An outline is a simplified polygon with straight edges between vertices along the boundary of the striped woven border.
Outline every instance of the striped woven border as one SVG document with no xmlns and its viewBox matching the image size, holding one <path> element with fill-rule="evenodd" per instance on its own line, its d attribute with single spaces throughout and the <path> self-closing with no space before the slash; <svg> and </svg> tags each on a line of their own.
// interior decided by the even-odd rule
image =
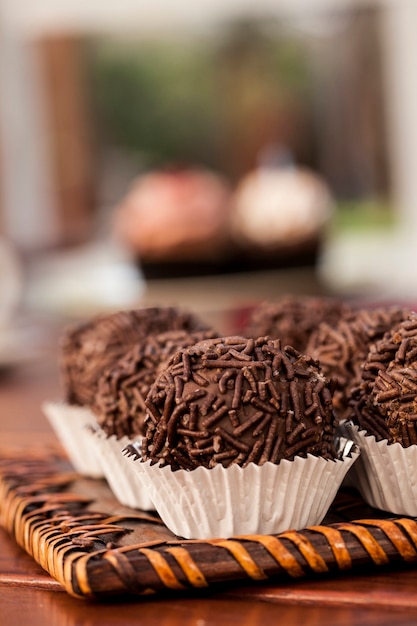
<svg viewBox="0 0 417 626">
<path fill-rule="evenodd" d="M 166 592 L 182 592 L 234 581 L 288 580 L 346 571 L 367 565 L 376 567 L 417 563 L 417 521 L 411 518 L 379 519 L 365 519 L 309 527 L 300 531 L 290 531 L 274 535 L 252 535 L 201 541 L 165 539 L 129 544 L 129 530 L 133 524 L 162 524 L 157 517 L 134 510 L 130 515 L 111 515 L 94 510 L 92 499 L 70 491 L 78 477 L 70 473 L 57 473 L 53 465 L 39 460 L 27 465 L 9 460 L 0 464 L 0 522 L 22 547 L 73 596 L 98 598 L 126 594 L 145 595 Z M 32 480 L 27 483 L 28 469 Z"/>
</svg>

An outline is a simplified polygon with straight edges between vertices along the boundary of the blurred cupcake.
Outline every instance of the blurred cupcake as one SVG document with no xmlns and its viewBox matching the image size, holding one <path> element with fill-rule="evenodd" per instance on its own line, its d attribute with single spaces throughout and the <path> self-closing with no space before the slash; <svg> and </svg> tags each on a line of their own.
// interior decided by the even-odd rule
<svg viewBox="0 0 417 626">
<path fill-rule="evenodd" d="M 92 440 L 95 451 L 100 459 L 104 474 L 115 496 L 121 503 L 131 507 L 147 510 L 153 508 L 152 503 L 145 488 L 141 488 L 135 471 L 131 462 L 122 452 L 124 448 L 131 449 L 136 444 L 140 450 L 146 409 L 145 402 L 147 395 L 159 372 L 169 358 L 181 348 L 192 345 L 201 340 L 217 336 L 215 331 L 208 330 L 191 332 L 184 330 L 173 330 L 155 335 L 151 334 L 139 341 L 111 367 L 107 369 L 98 382 L 95 410 L 98 426 Z"/>
<path fill-rule="evenodd" d="M 417 315 L 411 312 L 407 318 L 385 334 L 383 338 L 372 347 L 363 368 L 364 374 L 361 382 L 352 397 L 351 404 L 352 409 L 351 420 L 345 426 L 345 430 L 361 448 L 362 454 L 355 471 L 358 486 L 365 500 L 374 507 L 397 514 L 417 516 L 417 485 L 415 477 L 417 470 Z"/>
<path fill-rule="evenodd" d="M 177 352 L 156 379 L 146 399 L 147 412 L 141 459 L 132 463 L 138 475 L 147 481 L 150 496 L 158 513 L 171 531 L 182 537 L 202 539 L 240 534 L 271 533 L 318 523 L 323 519 L 344 476 L 356 457 L 338 459 L 331 388 L 314 360 L 289 347 L 283 350 L 278 340 L 227 337 L 204 341 Z"/>
<path fill-rule="evenodd" d="M 152 307 L 119 312 L 95 317 L 84 323 L 77 324 L 67 328 L 60 342 L 60 363 L 63 386 L 63 400 L 59 402 L 44 402 L 43 409 L 75 468 L 80 474 L 97 477 L 103 475 L 99 461 L 91 453 L 89 440 L 85 436 L 87 428 L 96 429 L 96 419 L 94 413 L 98 382 L 104 371 L 120 358 L 140 339 L 151 333 L 161 332 L 172 329 L 190 329 L 206 328 L 205 324 L 192 314 L 173 307 Z"/>
<path fill-rule="evenodd" d="M 244 251 L 250 251 L 259 257 L 288 256 L 305 258 L 308 252 L 316 252 L 320 245 L 324 230 L 333 214 L 333 199 L 326 181 L 318 174 L 304 167 L 288 164 L 284 165 L 263 165 L 248 173 L 239 183 L 233 198 L 231 216 L 231 234 L 237 245 Z"/>
<path fill-rule="evenodd" d="M 229 253 L 230 246 L 228 225 L 230 197 L 231 193 L 229 185 L 219 174 L 202 168 L 192 167 L 162 170 L 155 170 L 138 177 L 125 197 L 115 211 L 113 228 L 116 236 L 136 254 L 145 270 L 148 264 L 164 262 L 187 262 L 216 261 Z"/>
</svg>

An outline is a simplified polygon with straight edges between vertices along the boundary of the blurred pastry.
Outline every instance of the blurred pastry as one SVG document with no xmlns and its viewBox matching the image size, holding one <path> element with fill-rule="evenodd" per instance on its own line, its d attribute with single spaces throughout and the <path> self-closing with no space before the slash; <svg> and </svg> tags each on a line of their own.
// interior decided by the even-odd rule
<svg viewBox="0 0 417 626">
<path fill-rule="evenodd" d="M 281 167 L 267 167 L 263 166 L 247 174 L 238 185 L 233 199 L 231 217 L 231 235 L 242 249 L 248 248 L 259 254 L 269 254 L 280 250 L 284 252 L 296 247 L 302 252 L 301 246 L 312 245 L 320 240 L 324 229 L 333 213 L 333 199 L 328 186 L 319 175 L 305 168 L 293 166 Z"/>
<path fill-rule="evenodd" d="M 153 171 L 137 178 L 128 193 L 115 210 L 114 223 L 114 232 L 119 239 L 137 254 L 141 263 L 150 263 L 172 261 L 203 261 L 216 260 L 228 252 L 229 237 L 228 230 L 230 191 L 228 184 L 219 174 L 207 170 L 194 168 L 186 169 Z"/>
</svg>

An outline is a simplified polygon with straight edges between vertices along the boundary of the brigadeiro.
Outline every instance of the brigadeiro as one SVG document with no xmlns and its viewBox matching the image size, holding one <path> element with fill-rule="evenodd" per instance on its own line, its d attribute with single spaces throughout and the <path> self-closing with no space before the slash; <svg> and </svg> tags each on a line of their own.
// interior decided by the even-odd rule
<svg viewBox="0 0 417 626">
<path fill-rule="evenodd" d="M 267 336 L 280 339 L 283 346 L 290 345 L 305 353 L 311 334 L 321 322 L 326 322 L 333 327 L 341 317 L 352 310 L 350 306 L 342 300 L 317 296 L 295 295 L 286 295 L 276 300 L 262 302 L 256 305 L 250 313 L 241 334 L 247 337 L 256 337 Z"/>
<path fill-rule="evenodd" d="M 92 476 L 99 476 L 103 473 L 98 460 L 89 448 L 89 440 L 84 437 L 86 428 L 95 427 L 96 421 L 94 413 L 98 382 L 104 371 L 113 364 L 140 339 L 150 334 L 176 329 L 193 330 L 207 328 L 206 324 L 193 314 L 175 307 L 151 307 L 121 311 L 95 316 L 84 322 L 74 324 L 66 328 L 61 339 L 59 355 L 63 392 L 63 399 L 59 402 L 45 402 L 43 408 L 45 413 L 65 449 L 76 470 L 82 474 Z"/>
<path fill-rule="evenodd" d="M 142 438 L 145 414 L 145 400 L 152 385 L 165 362 L 179 349 L 192 345 L 204 339 L 216 337 L 217 333 L 213 330 L 190 331 L 182 330 L 173 330 L 155 335 L 151 334 L 139 341 L 111 367 L 107 369 L 99 380 L 94 409 L 99 427 L 92 438 L 94 448 L 101 461 L 104 474 L 115 496 L 123 505 L 150 510 L 153 506 L 146 489 L 139 489 L 137 477 L 131 462 L 121 450 L 129 449 L 135 444 L 140 444 Z"/>
<path fill-rule="evenodd" d="M 199 539 L 248 533 L 274 533 L 290 528 L 299 528 L 322 521 L 342 480 L 356 456 L 338 458 L 331 383 L 324 377 L 317 362 L 289 346 L 282 350 L 280 341 L 263 338 L 226 337 L 203 341 L 175 353 L 152 386 L 146 400 L 147 410 L 141 460 L 134 462 L 138 475 L 148 482 L 151 499 L 166 525 L 179 536 Z"/>
<path fill-rule="evenodd" d="M 386 333 L 381 340 L 373 345 L 364 364 L 362 380 L 351 399 L 351 420 L 345 424 L 345 430 L 362 449 L 361 461 L 355 469 L 358 486 L 365 500 L 373 506 L 393 513 L 413 516 L 417 516 L 417 484 L 415 479 L 417 466 L 417 314 L 411 311 L 408 316 Z"/>
<path fill-rule="evenodd" d="M 354 389 L 361 381 L 363 366 L 371 346 L 396 324 L 405 319 L 410 312 L 407 308 L 394 307 L 363 308 L 351 311 L 341 316 L 334 326 L 324 321 L 313 331 L 307 344 L 306 352 L 314 358 L 319 359 L 324 375 L 338 379 L 334 395 L 334 407 L 339 421 L 347 418 L 349 411 L 349 401 Z"/>
<path fill-rule="evenodd" d="M 61 361 L 65 399 L 71 404 L 94 407 L 98 381 L 106 368 L 112 365 L 132 347 L 134 343 L 150 334 L 155 334 L 171 330 L 195 330 L 209 327 L 193 313 L 174 307 L 147 307 L 95 317 L 85 323 L 68 328 L 61 341 Z"/>
</svg>

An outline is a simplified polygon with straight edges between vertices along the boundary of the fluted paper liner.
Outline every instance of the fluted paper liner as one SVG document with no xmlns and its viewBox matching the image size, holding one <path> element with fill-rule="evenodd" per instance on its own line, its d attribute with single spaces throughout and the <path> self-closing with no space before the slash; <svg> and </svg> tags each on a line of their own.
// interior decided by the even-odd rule
<svg viewBox="0 0 417 626">
<path fill-rule="evenodd" d="M 139 474 L 146 477 L 149 492 L 156 510 L 168 528 L 177 535 L 189 539 L 207 539 L 247 534 L 272 534 L 291 529 L 299 529 L 322 522 L 345 475 L 358 456 L 355 452 L 343 460 L 332 461 L 310 455 L 306 458 L 296 457 L 294 461 L 283 460 L 278 464 L 269 463 L 259 466 L 252 463 L 244 468 L 234 465 L 227 468 L 218 465 L 211 469 L 200 467 L 192 471 L 180 470 L 173 472 L 168 466 L 162 467 L 147 462 L 131 461 Z"/>
<path fill-rule="evenodd" d="M 347 435 L 352 438 L 361 450 L 360 457 L 352 471 L 352 475 L 355 479 L 356 485 L 365 501 L 373 507 L 400 515 L 417 516 L 417 444 L 405 448 L 398 443 L 388 444 L 387 440 L 377 441 L 373 435 L 369 435 L 357 426 L 350 423 L 344 423 L 343 428 Z"/>
<path fill-rule="evenodd" d="M 91 443 L 100 461 L 103 473 L 112 492 L 116 499 L 123 505 L 144 510 L 155 510 L 147 490 L 138 476 L 132 464 L 131 460 L 124 455 L 121 451 L 128 445 L 134 442 L 126 436 L 118 439 L 114 436 L 108 436 L 99 428 L 93 433 L 91 433 Z"/>
<path fill-rule="evenodd" d="M 84 476 L 95 478 L 99 478 L 103 477 L 100 461 L 91 450 L 90 439 L 88 435 L 88 428 L 95 427 L 96 423 L 96 418 L 93 412 L 89 408 L 85 407 L 72 405 L 62 402 L 45 402 L 42 406 L 43 411 L 61 444 L 66 452 L 75 470 Z"/>
</svg>

